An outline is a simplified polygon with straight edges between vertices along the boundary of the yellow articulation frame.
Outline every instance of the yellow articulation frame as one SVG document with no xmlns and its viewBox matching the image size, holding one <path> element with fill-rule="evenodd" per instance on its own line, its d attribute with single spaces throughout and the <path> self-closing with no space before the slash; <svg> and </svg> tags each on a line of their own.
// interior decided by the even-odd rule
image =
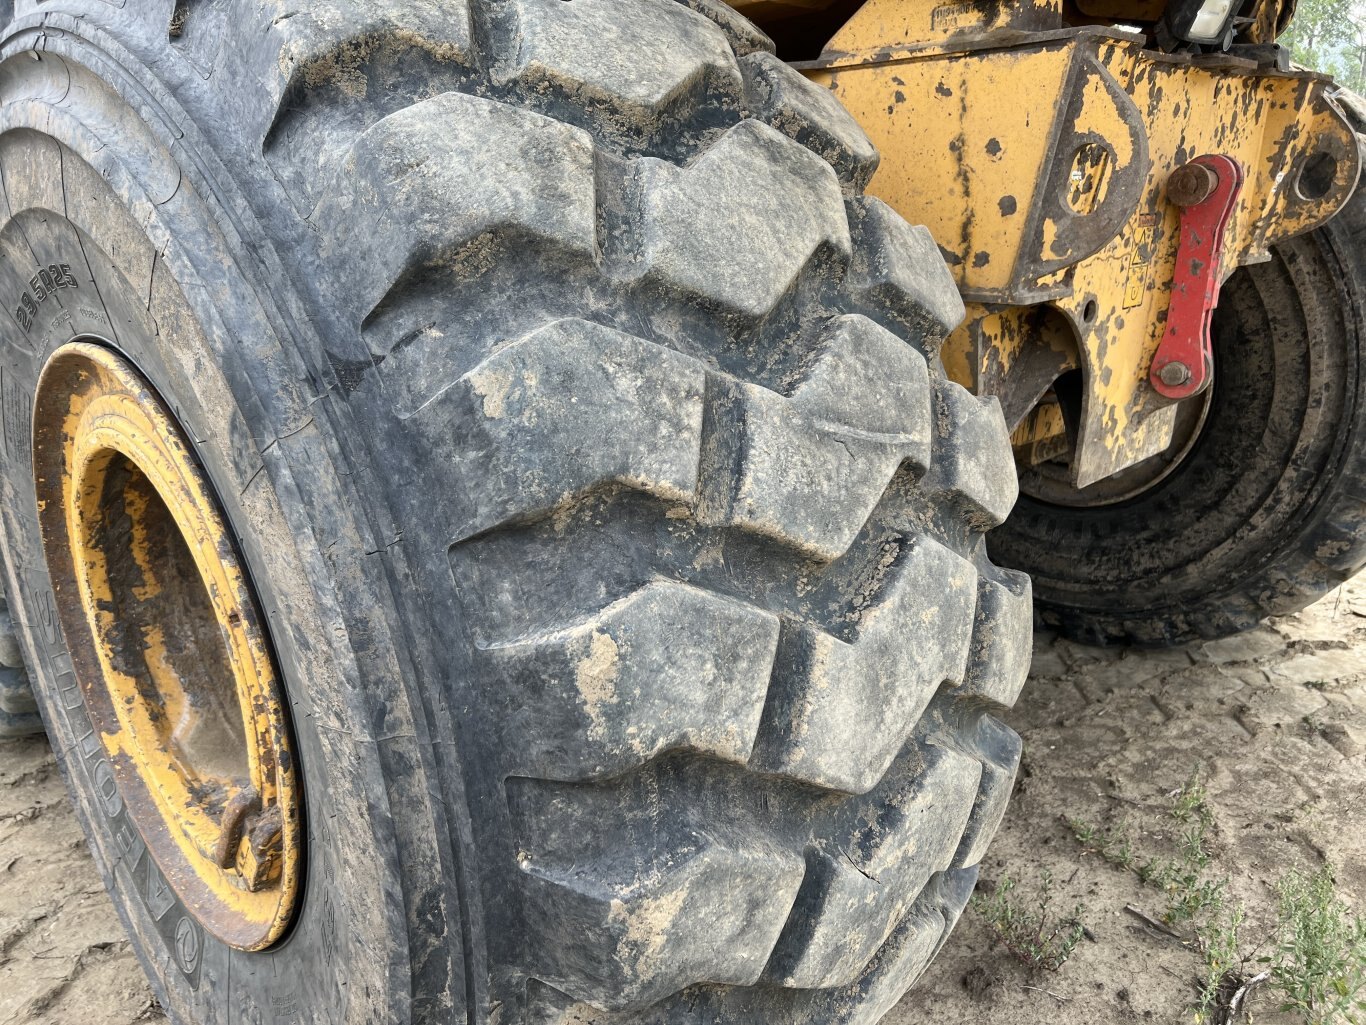
<svg viewBox="0 0 1366 1025">
<path fill-rule="evenodd" d="M 1270 245 L 1326 223 L 1348 200 L 1359 179 L 1363 155 L 1329 79 L 1230 54 L 1164 54 L 1151 48 L 1146 34 L 1103 21 L 1151 22 L 1163 4 L 896 0 L 866 0 L 829 42 L 819 60 L 798 65 L 837 94 L 883 154 L 870 191 L 935 236 L 967 301 L 968 319 L 945 347 L 945 365 L 962 384 L 1001 398 L 1023 462 L 1069 454 L 1072 484 L 1082 489 L 1170 448 L 1179 405 L 1157 394 L 1147 382 L 1153 355 L 1166 330 L 1181 212 L 1165 193 L 1171 172 L 1197 156 L 1220 153 L 1239 161 L 1247 177 L 1227 231 L 1220 276 L 1267 258 Z M 1068 371 L 1080 371 L 1080 400 L 1069 432 L 1054 403 L 1053 384 Z M 749 14 L 792 17 L 841 4 L 774 2 L 735 4 Z M 1284 25 L 1284 9 L 1267 3 L 1250 31 L 1268 40 Z"/>
</svg>

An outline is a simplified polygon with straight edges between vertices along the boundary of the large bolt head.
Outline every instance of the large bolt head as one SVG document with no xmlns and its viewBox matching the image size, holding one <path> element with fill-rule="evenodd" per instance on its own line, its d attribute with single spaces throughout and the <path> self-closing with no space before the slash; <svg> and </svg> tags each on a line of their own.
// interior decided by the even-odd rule
<svg viewBox="0 0 1366 1025">
<path fill-rule="evenodd" d="M 282 851 L 281 816 L 279 807 L 273 806 L 253 821 L 237 852 L 236 868 L 249 892 L 257 892 L 277 884 L 281 874 Z"/>
<path fill-rule="evenodd" d="M 1195 163 L 1188 163 L 1173 171 L 1167 180 L 1166 189 L 1168 199 L 1174 204 L 1181 207 L 1193 206 L 1203 202 L 1211 196 L 1219 184 L 1219 177 L 1216 171 L 1207 165 Z"/>
<path fill-rule="evenodd" d="M 1158 377 L 1164 385 L 1171 387 L 1178 387 L 1189 382 L 1192 376 L 1190 368 L 1184 363 L 1177 361 L 1172 361 L 1162 366 L 1158 372 Z"/>
</svg>

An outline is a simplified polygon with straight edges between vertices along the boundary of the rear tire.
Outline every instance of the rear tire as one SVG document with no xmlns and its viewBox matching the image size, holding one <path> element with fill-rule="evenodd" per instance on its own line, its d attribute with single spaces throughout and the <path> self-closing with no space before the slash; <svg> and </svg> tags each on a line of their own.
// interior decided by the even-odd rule
<svg viewBox="0 0 1366 1025">
<path fill-rule="evenodd" d="M 221 431 L 197 418 L 190 432 L 261 468 L 261 478 L 218 485 L 228 498 L 287 477 L 337 486 L 336 508 L 281 491 L 286 518 L 314 539 L 314 587 L 337 597 L 335 633 L 366 662 L 333 684 L 370 715 L 343 735 L 307 721 L 303 777 L 331 780 L 332 747 L 357 748 L 379 762 L 339 789 L 389 797 L 396 842 L 377 866 L 392 897 L 384 919 L 404 936 L 371 950 L 390 985 L 412 987 L 384 1020 L 823 1023 L 876 1021 L 923 971 L 963 909 L 1012 787 L 1021 742 L 998 718 L 1024 683 L 1031 641 L 1029 581 L 986 561 L 983 533 L 1006 518 L 1017 492 L 1001 411 L 946 380 L 937 350 L 963 308 L 932 239 L 862 193 L 876 154 L 834 100 L 771 56 L 758 33 L 715 0 L 331 0 L 128 5 L 56 0 L 11 30 L 10 67 L 22 77 L 34 38 L 84 71 L 73 103 L 97 91 L 111 48 L 171 117 L 171 197 L 201 197 L 251 244 L 225 275 L 243 274 L 272 327 L 238 342 L 296 356 L 306 415 Z M 330 876 L 327 889 L 354 928 L 380 910 Z M 267 582 L 278 572 L 256 525 L 241 521 L 248 560 Z M 275 399 L 247 358 L 235 381 L 263 407 Z M 280 603 L 274 628 L 301 643 L 314 636 Z M 181 985 L 151 944 L 143 959 L 162 988 Z M 201 1002 L 173 991 L 171 1005 L 187 1020 L 208 1019 Z M 317 430 L 333 464 L 288 440 Z M 216 301 L 230 292 L 213 280 L 186 295 Z M 233 972 L 269 964 L 270 954 L 238 956 Z M 296 700 L 317 683 L 296 671 Z"/>
<path fill-rule="evenodd" d="M 1032 574 L 1039 620 L 1084 643 L 1162 646 L 1221 637 L 1251 628 L 1267 617 L 1304 609 L 1366 566 L 1366 387 L 1362 373 L 1366 347 L 1366 189 L 1360 189 L 1341 214 L 1324 227 L 1275 247 L 1269 263 L 1242 268 L 1225 284 L 1214 322 L 1215 378 L 1209 412 L 1193 447 L 1176 469 L 1152 489 L 1124 503 L 1089 508 L 1056 506 L 1023 495 L 1009 522 L 990 539 L 995 559 Z"/>
</svg>

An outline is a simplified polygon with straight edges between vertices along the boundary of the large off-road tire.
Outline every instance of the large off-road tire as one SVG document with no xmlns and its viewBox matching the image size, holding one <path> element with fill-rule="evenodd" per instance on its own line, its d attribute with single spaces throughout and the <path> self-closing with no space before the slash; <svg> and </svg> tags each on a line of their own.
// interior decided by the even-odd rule
<svg viewBox="0 0 1366 1025">
<path fill-rule="evenodd" d="M 7 563 L 43 701 L 95 849 L 164 1003 L 180 1021 L 827 1023 L 876 1021 L 923 971 L 963 908 L 1012 786 L 1020 740 L 995 716 L 1014 701 L 1027 671 L 1031 625 L 1029 581 L 986 561 L 983 533 L 1007 517 L 1017 490 L 1000 409 L 945 380 L 937 348 L 963 309 L 931 238 L 862 193 L 876 154 L 834 101 L 774 58 L 753 28 L 713 0 L 218 0 L 204 3 L 20 0 L 5 37 L 0 161 L 6 192 L 6 306 L 24 291 L 23 263 L 70 265 L 79 284 L 29 332 L 4 324 L 5 416 L 24 428 L 38 370 L 52 349 L 82 335 L 113 342 L 175 410 L 221 500 L 273 634 L 306 784 L 307 883 L 288 936 L 266 953 L 231 951 L 195 927 L 129 833 L 71 690 L 42 555 L 27 450 L 11 444 L 4 461 Z"/>
<path fill-rule="evenodd" d="M 990 542 L 994 558 L 1032 574 L 1040 621 L 1082 642 L 1169 645 L 1224 636 L 1253 627 L 1265 617 L 1295 613 L 1366 567 L 1366 235 L 1366 189 L 1360 189 L 1343 212 L 1323 228 L 1274 247 L 1271 262 L 1241 269 L 1225 284 L 1214 321 L 1215 377 L 1207 412 L 1193 445 L 1173 471 L 1152 488 L 1122 503 L 1087 507 L 1063 506 L 1031 498 L 1028 485 L 1010 521 Z"/>
</svg>

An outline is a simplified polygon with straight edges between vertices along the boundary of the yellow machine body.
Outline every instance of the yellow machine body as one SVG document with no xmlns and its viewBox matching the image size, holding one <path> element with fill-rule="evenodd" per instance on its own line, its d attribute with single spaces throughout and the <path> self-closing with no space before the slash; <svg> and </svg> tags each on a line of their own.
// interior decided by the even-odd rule
<svg viewBox="0 0 1366 1025">
<path fill-rule="evenodd" d="M 861 5 L 825 0 L 736 0 L 734 6 L 770 25 L 833 15 L 843 20 L 817 59 L 798 64 L 809 77 L 835 91 L 883 154 L 870 192 L 933 232 L 967 303 L 967 320 L 945 347 L 945 364 L 959 382 L 1001 399 L 1022 462 L 1067 458 L 1073 487 L 1088 488 L 1170 448 L 1180 404 L 1162 396 L 1149 383 L 1149 369 L 1166 329 L 1179 246 L 1181 210 L 1166 192 L 1171 173 L 1198 156 L 1220 154 L 1238 161 L 1246 177 L 1225 235 L 1219 277 L 1268 258 L 1270 245 L 1323 224 L 1343 207 L 1361 177 L 1363 153 L 1330 79 L 1277 63 L 1271 41 L 1287 24 L 1289 5 L 1261 3 L 1240 22 L 1242 45 L 1230 53 L 1164 53 L 1153 46 L 1151 28 L 1166 4 L 1139 2 L 865 0 Z M 1076 370 L 1081 392 L 1065 417 L 1054 384 Z"/>
</svg>

